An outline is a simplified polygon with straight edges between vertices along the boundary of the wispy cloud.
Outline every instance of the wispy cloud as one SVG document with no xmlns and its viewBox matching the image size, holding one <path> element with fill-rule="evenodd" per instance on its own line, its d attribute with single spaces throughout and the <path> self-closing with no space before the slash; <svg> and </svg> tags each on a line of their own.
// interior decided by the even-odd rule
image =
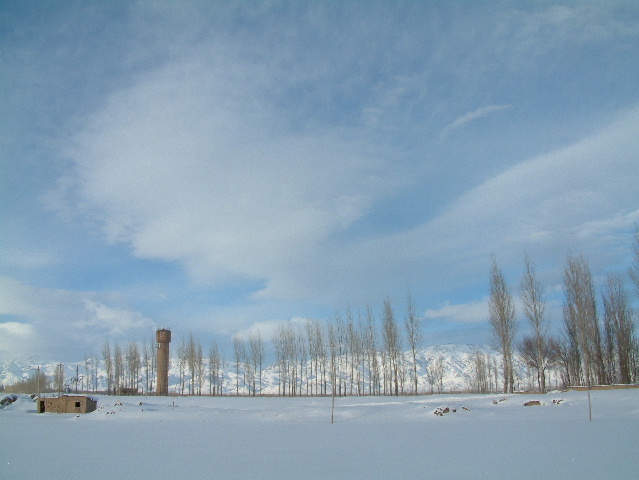
<svg viewBox="0 0 639 480">
<path fill-rule="evenodd" d="M 469 112 L 457 118 L 447 126 L 443 128 L 440 134 L 440 139 L 444 139 L 454 131 L 470 122 L 497 112 L 507 110 L 513 107 L 511 105 L 491 105 L 479 108 L 471 112 Z"/>
<path fill-rule="evenodd" d="M 142 258 L 182 262 L 194 277 L 215 281 L 241 277 L 261 280 L 275 276 L 297 259 L 312 256 L 325 239 L 348 228 L 366 213 L 377 199 L 396 188 L 402 172 L 354 140 L 342 137 L 337 131 L 315 132 L 314 136 L 293 132 L 270 121 L 278 116 L 274 106 L 261 100 L 262 86 L 254 81 L 250 66 L 245 66 L 248 72 L 239 79 L 201 58 L 168 67 L 145 78 L 137 85 L 113 95 L 108 105 L 75 138 L 75 149 L 70 153 L 75 162 L 78 198 L 72 200 L 96 213 L 111 241 L 131 243 L 136 255 Z M 237 88 L 243 92 L 242 98 L 233 98 Z"/>
<path fill-rule="evenodd" d="M 325 316 L 349 303 L 356 309 L 390 295 L 399 300 L 410 288 L 418 308 L 449 318 L 471 315 L 473 299 L 485 296 L 487 264 L 493 252 L 507 273 L 518 270 L 524 250 L 544 264 L 560 264 L 569 248 L 620 268 L 623 247 L 638 217 L 637 65 L 627 61 L 639 50 L 639 9 L 613 2 L 572 5 L 505 5 L 497 10 L 478 3 L 459 10 L 441 2 L 409 2 L 364 8 L 356 2 L 283 4 L 266 2 L 247 7 L 245 2 L 128 3 L 115 9 L 101 4 L 87 6 L 72 4 L 28 12 L 3 4 L 16 37 L 7 44 L 6 120 L 11 151 L 1 159 L 10 166 L 0 200 L 10 218 L 0 270 L 24 281 L 0 284 L 13 292 L 0 306 L 1 321 L 32 325 L 33 334 L 75 340 L 143 331 L 159 313 L 161 322 L 178 317 L 181 330 L 213 331 L 221 336 L 276 325 L 300 315 Z M 465 327 L 481 329 L 480 322 Z"/>
<path fill-rule="evenodd" d="M 45 361 L 53 358 L 46 358 L 62 346 L 70 347 L 80 344 L 87 350 L 92 349 L 97 353 L 105 340 L 110 339 L 116 341 L 126 334 L 130 338 L 145 339 L 145 335 L 155 327 L 154 322 L 135 311 L 118 304 L 118 300 L 108 293 L 88 292 L 38 288 L 7 277 L 0 277 L 0 290 L 3 296 L 0 306 L 0 320 L 8 320 L 0 322 L 0 355 L 14 356 L 22 354 L 26 351 L 36 352 Z"/>
<path fill-rule="evenodd" d="M 407 278 L 411 271 L 437 272 L 428 282 L 430 290 L 451 288 L 450 283 L 461 282 L 468 286 L 485 283 L 490 255 L 495 253 L 508 270 L 520 270 L 525 251 L 549 264 L 562 265 L 569 250 L 580 251 L 605 266 L 619 239 L 615 232 L 625 238 L 633 231 L 639 197 L 636 184 L 639 180 L 639 108 L 635 108 L 601 131 L 571 146 L 529 159 L 494 176 L 453 201 L 436 216 L 414 228 L 371 239 L 345 252 L 336 263 L 344 263 L 356 278 L 365 275 L 367 261 L 373 258 L 389 278 Z M 593 225 L 611 228 L 606 236 L 584 236 L 581 232 L 592 231 Z"/>
<path fill-rule="evenodd" d="M 296 329 L 303 330 L 309 320 L 302 317 L 294 317 L 288 320 L 267 320 L 253 323 L 247 328 L 237 330 L 234 335 L 243 340 L 247 340 L 252 337 L 259 335 L 265 343 L 276 337 L 280 328 L 290 326 Z"/>
<path fill-rule="evenodd" d="M 20 337 L 29 336 L 33 331 L 33 327 L 29 324 L 17 322 L 5 322 L 0 324 L 0 328 L 4 333 L 9 336 L 15 336 Z"/>
<path fill-rule="evenodd" d="M 19 358 L 26 351 L 37 343 L 37 339 L 34 327 L 28 323 L 11 321 L 0 323 L 0 357 Z"/>
<path fill-rule="evenodd" d="M 91 318 L 80 320 L 73 323 L 74 327 L 85 329 L 90 327 L 99 331 L 103 331 L 113 336 L 118 336 L 126 333 L 132 330 L 144 329 L 149 330 L 155 326 L 153 321 L 144 317 L 141 313 L 119 308 L 113 308 L 98 302 L 86 300 L 85 307 Z"/>
<path fill-rule="evenodd" d="M 429 320 L 433 319 L 438 320 L 466 323 L 478 323 L 485 322 L 488 317 L 488 303 L 487 299 L 482 299 L 484 300 L 461 304 L 447 304 L 435 309 L 427 309 L 424 313 L 424 317 Z"/>
</svg>

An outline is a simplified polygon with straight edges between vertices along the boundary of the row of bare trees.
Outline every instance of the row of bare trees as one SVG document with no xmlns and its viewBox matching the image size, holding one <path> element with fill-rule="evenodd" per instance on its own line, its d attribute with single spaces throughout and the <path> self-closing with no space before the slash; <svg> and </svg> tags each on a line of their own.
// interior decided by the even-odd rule
<svg viewBox="0 0 639 480">
<path fill-rule="evenodd" d="M 344 319 L 339 313 L 326 325 L 310 320 L 298 325 L 281 325 L 271 339 L 275 358 L 276 381 L 279 395 L 283 396 L 336 394 L 341 395 L 383 394 L 394 395 L 418 392 L 418 349 L 421 338 L 421 323 L 409 295 L 403 335 L 390 300 L 385 299 L 379 323 L 371 308 L 356 319 L 349 309 Z M 191 335 L 177 346 L 176 366 L 178 373 L 177 393 L 201 396 L 203 386 L 208 383 L 208 395 L 222 395 L 224 378 L 229 376 L 229 366 L 233 369 L 235 395 L 255 395 L 262 392 L 262 377 L 265 355 L 264 341 L 259 331 L 245 339 L 236 334 L 233 338 L 233 360 L 230 365 L 215 342 L 211 345 L 208 359 L 204 358 L 201 344 Z M 123 348 L 116 344 L 112 350 L 107 340 L 102 351 L 109 392 L 120 393 L 126 388 L 152 391 L 156 366 L 152 343 L 144 344 L 141 360 L 139 346 L 133 341 Z M 442 389 L 443 361 L 427 370 L 432 389 Z M 409 348 L 408 356 L 403 350 L 404 337 Z M 139 382 L 142 377 L 146 383 L 142 388 Z"/>
<path fill-rule="evenodd" d="M 503 391 L 510 392 L 514 391 L 513 355 L 516 350 L 530 368 L 536 369 L 539 391 L 546 391 L 546 371 L 552 366 L 560 368 L 563 385 L 625 384 L 639 381 L 639 343 L 636 336 L 635 317 L 621 274 L 609 274 L 601 293 L 603 316 L 599 312 L 594 283 L 588 262 L 584 256 L 569 254 L 566 261 L 563 278 L 564 301 L 563 308 L 563 330 L 560 336 L 551 337 L 548 333 L 549 319 L 547 315 L 544 290 L 536 275 L 535 267 L 529 258 L 525 257 L 525 272 L 521 279 L 519 292 L 524 315 L 529 325 L 531 333 L 523 337 L 519 345 L 514 345 L 518 326 L 513 296 L 494 257 L 490 272 L 489 318 L 493 334 L 493 344 L 502 356 Z M 633 242 L 634 260 L 628 272 L 639 295 L 639 231 Z M 480 380 L 482 387 L 486 381 Z"/>
<path fill-rule="evenodd" d="M 404 326 L 405 339 L 409 347 L 409 359 L 403 352 L 404 337 L 389 298 L 384 301 L 379 330 L 376 317 L 369 306 L 365 314 L 355 318 L 349 308 L 344 317 L 338 312 L 332 320 L 325 324 L 310 320 L 298 328 L 292 325 L 280 326 L 272 338 L 275 354 L 277 373 L 278 394 L 290 396 L 301 395 L 326 395 L 334 392 L 338 395 L 373 395 L 382 394 L 395 395 L 418 392 L 418 360 L 417 355 L 421 334 L 420 318 L 415 313 L 410 294 Z"/>
<path fill-rule="evenodd" d="M 518 291 L 522 317 L 527 322 L 529 333 L 516 342 L 519 325 L 513 294 L 494 258 L 490 270 L 489 320 L 493 334 L 492 343 L 501 356 L 500 366 L 492 355 L 479 352 L 474 357 L 475 377 L 469 380 L 469 388 L 479 392 L 498 391 L 513 392 L 518 381 L 513 363 L 516 353 L 534 373 L 539 391 L 547 390 L 547 371 L 559 371 L 562 384 L 627 383 L 639 381 L 639 350 L 635 327 L 635 316 L 621 275 L 609 275 L 601 294 L 603 309 L 599 310 L 593 280 L 587 260 L 582 255 L 568 255 L 564 269 L 563 284 L 564 296 L 562 333 L 554 336 L 549 335 L 550 318 L 547 311 L 545 291 L 537 275 L 534 263 L 526 256 Z M 270 340 L 273 348 L 277 393 L 283 396 L 308 395 L 395 395 L 420 392 L 420 377 L 428 382 L 431 392 L 441 392 L 443 388 L 444 362 L 441 357 L 420 363 L 421 323 L 409 293 L 403 322 L 398 321 L 390 299 L 385 299 L 381 312 L 376 315 L 369 306 L 364 313 L 356 316 L 348 309 L 345 314 L 338 313 L 328 322 L 309 321 L 280 326 Z M 262 393 L 265 347 L 263 335 L 257 333 L 244 337 L 233 335 L 233 361 L 227 361 L 223 352 L 214 341 L 206 359 L 200 342 L 191 335 L 178 345 L 176 363 L 179 379 L 176 391 L 181 394 L 201 395 L 207 383 L 209 395 L 218 395 L 232 390 L 237 395 L 256 395 Z M 134 342 L 121 349 L 117 344 L 111 353 L 109 342 L 104 343 L 103 354 L 109 393 L 132 387 L 152 393 L 156 371 L 154 342 L 142 344 L 142 349 Z M 639 232 L 634 239 L 634 259 L 630 269 L 630 276 L 639 294 Z"/>
<path fill-rule="evenodd" d="M 254 396 L 262 390 L 262 374 L 265 352 L 264 346 L 261 333 L 258 333 L 250 335 L 246 343 L 236 334 L 232 337 L 233 345 L 236 377 L 235 388 L 236 395 L 240 395 L 240 382 L 248 390 L 248 394 Z"/>
<path fill-rule="evenodd" d="M 107 385 L 107 393 L 112 394 L 120 394 L 127 389 L 134 391 L 142 390 L 146 393 L 153 391 L 157 360 L 153 341 L 145 342 L 142 346 L 142 350 L 137 342 L 130 342 L 123 348 L 115 343 L 112 354 L 110 343 L 107 339 L 102 349 L 102 355 Z M 92 364 L 90 359 L 85 359 L 85 368 Z M 97 387 L 97 372 L 95 382 L 94 392 Z M 145 383 L 140 383 L 143 378 Z"/>
</svg>

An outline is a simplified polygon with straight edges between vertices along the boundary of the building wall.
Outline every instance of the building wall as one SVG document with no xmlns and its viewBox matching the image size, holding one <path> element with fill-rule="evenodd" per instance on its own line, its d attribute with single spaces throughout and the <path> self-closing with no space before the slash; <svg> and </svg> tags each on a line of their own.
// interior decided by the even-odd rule
<svg viewBox="0 0 639 480">
<path fill-rule="evenodd" d="M 64 395 L 59 397 L 46 397 L 38 399 L 38 413 L 52 412 L 53 413 L 89 413 L 97 409 L 97 400 L 86 396 L 70 396 Z"/>
</svg>

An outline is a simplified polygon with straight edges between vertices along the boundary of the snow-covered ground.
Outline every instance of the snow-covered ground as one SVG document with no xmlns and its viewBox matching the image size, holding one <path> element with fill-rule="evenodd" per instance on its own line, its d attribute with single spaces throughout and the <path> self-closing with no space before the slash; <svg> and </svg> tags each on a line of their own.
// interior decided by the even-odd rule
<svg viewBox="0 0 639 480">
<path fill-rule="evenodd" d="M 335 423 L 331 425 L 331 398 L 221 397 L 100 397 L 97 411 L 82 416 L 35 412 L 36 404 L 25 396 L 0 411 L 0 477 L 18 479 L 35 478 L 58 479 L 142 479 L 210 478 L 233 479 L 315 479 L 480 478 L 635 479 L 639 470 L 639 389 L 592 392 L 593 422 L 588 421 L 587 392 L 566 392 L 543 395 L 443 395 L 408 397 L 345 397 L 336 399 Z M 433 411 L 446 407 L 457 410 L 438 417 Z M 542 406 L 522 406 L 529 400 L 541 400 Z"/>
</svg>

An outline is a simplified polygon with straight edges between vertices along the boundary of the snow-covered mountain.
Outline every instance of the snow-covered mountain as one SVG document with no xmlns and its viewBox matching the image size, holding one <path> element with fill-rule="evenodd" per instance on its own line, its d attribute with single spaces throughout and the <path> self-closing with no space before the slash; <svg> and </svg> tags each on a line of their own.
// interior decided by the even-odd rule
<svg viewBox="0 0 639 480">
<path fill-rule="evenodd" d="M 420 349 L 417 353 L 417 364 L 418 390 L 423 393 L 436 392 L 467 391 L 475 388 L 477 381 L 476 368 L 477 352 L 481 352 L 486 363 L 487 381 L 491 389 L 500 390 L 503 381 L 501 375 L 502 367 L 500 354 L 495 350 L 486 346 L 470 345 L 439 345 Z M 85 361 L 62 365 L 66 385 L 72 391 L 85 389 L 103 391 L 107 389 L 107 378 L 102 359 L 89 359 Z M 38 368 L 52 381 L 61 364 L 54 362 L 39 362 L 35 357 L 22 361 L 0 362 L 0 385 L 7 386 L 33 377 Z M 241 368 L 239 372 L 240 378 L 238 382 L 234 363 L 228 360 L 225 365 L 222 384 L 223 393 L 234 394 L 239 383 L 240 394 L 246 394 L 247 390 L 243 384 L 244 372 Z M 278 394 L 279 376 L 277 365 L 264 366 L 262 373 L 262 385 L 261 392 L 265 394 Z M 534 389 L 533 372 L 529 371 L 519 357 L 515 356 L 514 362 L 517 388 L 521 390 Z M 169 388 L 171 392 L 181 393 L 179 360 L 171 357 L 169 376 Z M 412 391 L 412 360 L 409 352 L 404 353 L 405 370 L 404 383 L 406 392 Z M 357 394 L 356 384 L 351 390 L 350 379 L 350 371 L 343 371 L 342 380 L 347 394 Z M 307 369 L 301 368 L 306 372 L 298 382 L 297 392 L 307 393 Z M 144 392 L 146 388 L 145 370 L 142 366 L 138 384 L 140 391 Z M 208 375 L 206 372 L 201 389 L 203 394 L 208 394 L 210 390 Z M 184 393 L 189 393 L 189 377 L 187 372 Z M 315 382 L 315 374 L 309 377 L 311 382 Z M 361 382 L 368 381 L 366 373 Z M 552 386 L 553 379 L 551 371 L 550 382 Z"/>
</svg>

